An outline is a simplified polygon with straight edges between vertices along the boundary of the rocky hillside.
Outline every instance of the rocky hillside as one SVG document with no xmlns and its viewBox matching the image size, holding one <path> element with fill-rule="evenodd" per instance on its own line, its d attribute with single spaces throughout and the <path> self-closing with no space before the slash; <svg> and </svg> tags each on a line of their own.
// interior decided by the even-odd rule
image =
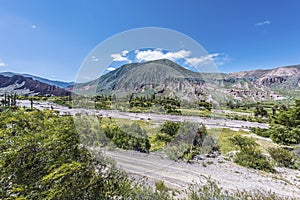
<svg viewBox="0 0 300 200">
<path fill-rule="evenodd" d="M 0 75 L 7 76 L 7 77 L 11 77 L 15 75 L 19 75 L 24 77 L 33 78 L 31 79 L 36 80 L 46 84 L 56 86 L 62 88 L 71 88 L 74 84 L 74 82 L 67 82 L 61 81 L 51 80 L 37 76 L 36 76 L 29 74 L 23 74 L 11 72 L 0 72 Z"/>
<path fill-rule="evenodd" d="M 111 94 L 121 96 L 129 96 L 133 94 L 144 95 L 150 95 L 174 97 L 187 101 L 203 100 L 203 99 L 215 102 L 234 100 L 247 101 L 251 101 L 278 100 L 286 98 L 283 94 L 287 91 L 298 91 L 300 84 L 300 65 L 296 66 L 284 67 L 268 70 L 260 70 L 246 71 L 228 74 L 203 74 L 190 71 L 171 61 L 166 59 L 162 59 L 141 63 L 134 63 L 125 65 L 117 69 L 102 76 L 96 80 L 88 83 L 82 84 L 77 87 L 77 91 L 96 91 L 97 94 Z"/>
<path fill-rule="evenodd" d="M 294 65 L 296 66 L 283 67 L 267 70 L 260 70 L 246 71 L 229 74 L 228 76 L 232 78 L 239 79 L 245 79 L 250 80 L 257 85 L 284 89 L 282 88 L 291 89 L 296 89 L 300 87 L 300 65 Z"/>
<path fill-rule="evenodd" d="M 14 93 L 22 95 L 44 95 L 59 96 L 63 96 L 70 95 L 70 92 L 66 90 L 56 86 L 47 84 L 34 79 L 30 77 L 25 77 L 21 75 L 17 75 L 9 76 L 0 75 L 0 95 L 2 95 L 5 93 Z"/>
<path fill-rule="evenodd" d="M 292 97 L 296 97 L 299 95 L 300 87 L 300 65 L 294 65 L 296 66 L 281 67 L 273 69 L 265 70 L 259 70 L 245 71 L 234 73 L 229 74 L 224 78 L 224 82 L 232 82 L 228 86 L 232 89 L 237 90 L 241 93 L 242 92 L 257 92 L 254 90 L 260 90 L 264 91 L 262 95 L 266 97 L 267 96 L 271 98 L 285 98 L 280 95 Z"/>
<path fill-rule="evenodd" d="M 119 97 L 125 97 L 133 94 L 149 96 L 152 95 L 178 98 L 182 100 L 191 101 L 205 98 L 208 94 L 207 87 L 204 86 L 205 82 L 201 75 L 201 74 L 190 71 L 167 59 L 160 59 L 162 60 L 151 61 L 143 63 L 138 63 L 128 64 L 121 67 L 100 77 L 97 80 L 77 86 L 77 91 L 90 90 L 96 90 L 96 94 L 105 94 L 116 95 Z"/>
</svg>

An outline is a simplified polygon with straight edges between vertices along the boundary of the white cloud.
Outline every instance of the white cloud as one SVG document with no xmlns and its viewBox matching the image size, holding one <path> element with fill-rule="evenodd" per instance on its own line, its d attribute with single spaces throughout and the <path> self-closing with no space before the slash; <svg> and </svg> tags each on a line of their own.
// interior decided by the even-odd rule
<svg viewBox="0 0 300 200">
<path fill-rule="evenodd" d="M 123 50 L 121 55 L 124 57 L 125 55 L 126 57 L 129 52 L 128 50 Z"/>
<path fill-rule="evenodd" d="M 32 29 L 36 29 L 38 27 L 36 25 L 32 25 L 31 27 Z"/>
<path fill-rule="evenodd" d="M 182 56 L 183 57 L 189 57 L 191 53 L 190 51 L 182 50 L 179 51 L 175 53 L 178 54 Z"/>
<path fill-rule="evenodd" d="M 4 67 L 8 65 L 0 60 L 0 67 Z"/>
<path fill-rule="evenodd" d="M 259 22 L 254 25 L 258 26 L 262 26 L 271 24 L 272 23 L 268 20 L 260 22 Z"/>
<path fill-rule="evenodd" d="M 186 58 L 186 64 L 189 64 L 193 66 L 197 66 L 206 62 L 213 61 L 214 58 L 219 56 L 221 54 L 217 53 L 213 53 L 215 54 L 209 54 L 205 56 L 199 57 Z"/>
<path fill-rule="evenodd" d="M 113 71 L 117 68 L 109 67 L 108 67 L 107 70 L 109 71 Z"/>
<path fill-rule="evenodd" d="M 185 58 L 189 57 L 191 53 L 190 51 L 182 50 L 175 52 L 170 52 L 164 53 L 160 50 L 154 49 L 155 50 L 139 51 L 140 50 L 135 51 L 136 55 L 136 59 L 139 61 L 148 61 L 160 59 L 168 59 L 174 61 L 179 60 L 177 59 Z"/>
<path fill-rule="evenodd" d="M 229 57 L 222 53 L 214 53 L 199 57 L 191 57 L 191 52 L 186 50 L 181 50 L 174 52 L 163 52 L 163 50 L 159 49 L 149 49 L 147 50 L 135 50 L 135 61 L 138 62 L 143 62 L 161 59 L 168 59 L 173 61 L 174 62 L 181 62 L 183 61 L 179 59 L 185 59 L 185 61 L 184 65 L 197 67 L 197 66 L 211 62 L 215 62 L 219 66 L 224 64 L 224 63 L 229 61 Z M 126 61 L 130 63 L 134 60 L 130 60 L 126 57 L 129 53 L 126 49 L 119 54 L 112 54 L 113 61 Z M 115 69 L 116 68 L 110 69 L 112 70 L 106 69 L 110 71 L 111 71 Z"/>
<path fill-rule="evenodd" d="M 95 62 L 99 61 L 99 60 L 96 56 L 92 56 L 91 59 L 91 60 Z"/>
<path fill-rule="evenodd" d="M 128 58 L 125 57 L 120 54 L 111 54 L 111 56 L 113 59 L 113 61 L 128 61 L 129 62 Z"/>
</svg>

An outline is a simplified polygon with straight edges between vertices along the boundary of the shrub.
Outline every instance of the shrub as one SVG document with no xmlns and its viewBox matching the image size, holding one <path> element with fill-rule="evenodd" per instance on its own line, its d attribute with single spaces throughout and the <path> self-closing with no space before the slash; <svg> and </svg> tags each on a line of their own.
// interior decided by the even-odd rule
<svg viewBox="0 0 300 200">
<path fill-rule="evenodd" d="M 239 135 L 230 138 L 231 143 L 239 148 L 240 150 L 236 155 L 234 162 L 242 166 L 251 168 L 265 171 L 269 172 L 273 172 L 274 171 L 273 166 L 268 162 L 267 157 L 262 154 L 262 152 L 256 149 L 258 145 L 257 144 L 254 139 L 250 138 L 246 138 Z"/>
<path fill-rule="evenodd" d="M 274 172 L 274 171 L 273 167 L 267 159 L 267 157 L 261 153 L 261 151 L 254 149 L 250 149 L 246 151 L 241 151 L 237 153 L 235 158 L 234 162 L 242 166 L 255 169 L 262 170 L 268 172 Z"/>
<path fill-rule="evenodd" d="M 166 152 L 169 157 L 174 160 L 183 159 L 189 162 L 192 159 L 197 155 L 201 153 L 210 153 L 215 150 L 218 150 L 218 147 L 215 141 L 211 136 L 207 134 L 207 130 L 203 124 L 188 122 L 184 121 L 186 122 L 182 122 L 177 134 L 174 138 L 171 143 L 166 146 Z"/>
<path fill-rule="evenodd" d="M 256 134 L 263 137 L 269 138 L 270 136 L 270 131 L 269 133 L 268 129 L 266 129 L 258 127 L 251 127 L 251 131 Z"/>
<path fill-rule="evenodd" d="M 156 133 L 155 138 L 155 140 L 160 141 L 162 141 L 166 143 L 170 142 L 175 136 L 177 133 L 180 126 L 180 123 L 178 122 L 167 121 L 161 126 L 160 131 L 161 132 Z"/>
<path fill-rule="evenodd" d="M 170 136 L 175 136 L 177 133 L 180 126 L 180 123 L 179 122 L 167 121 L 161 126 L 161 132 L 164 133 L 168 134 Z"/>
<path fill-rule="evenodd" d="M 295 154 L 289 151 L 282 148 L 269 148 L 268 151 L 272 158 L 277 162 L 278 166 L 280 166 L 294 169 L 298 168 L 296 161 L 297 158 Z"/>
<path fill-rule="evenodd" d="M 254 139 L 250 138 L 243 137 L 239 135 L 235 135 L 237 136 L 234 136 L 229 139 L 232 144 L 236 146 L 242 151 L 247 151 L 249 149 L 254 149 L 257 145 L 257 144 Z"/>
<path fill-rule="evenodd" d="M 299 144 L 300 142 L 300 129 L 299 127 L 291 129 L 288 128 L 283 126 L 278 125 L 274 125 L 276 126 L 271 127 L 269 131 L 270 136 L 273 141 L 279 144 L 289 145 L 292 144 Z"/>
<path fill-rule="evenodd" d="M 164 192 L 168 192 L 169 190 L 169 188 L 165 186 L 164 181 L 159 181 L 155 182 L 155 190 L 163 193 Z"/>
<path fill-rule="evenodd" d="M 222 190 L 216 183 L 209 178 L 204 186 L 197 183 L 195 184 L 190 185 L 188 189 L 185 192 L 189 200 L 251 200 L 287 200 L 291 198 L 284 198 L 280 197 L 273 192 L 269 191 L 269 192 L 254 190 L 256 191 L 240 191 L 230 192 L 226 190 Z"/>
</svg>

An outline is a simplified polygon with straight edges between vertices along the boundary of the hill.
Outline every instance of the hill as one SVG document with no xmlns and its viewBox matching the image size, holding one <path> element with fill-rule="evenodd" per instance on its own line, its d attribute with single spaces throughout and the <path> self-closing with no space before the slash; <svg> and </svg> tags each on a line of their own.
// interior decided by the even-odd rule
<svg viewBox="0 0 300 200">
<path fill-rule="evenodd" d="M 7 76 L 7 77 L 11 77 L 15 75 L 19 75 L 24 77 L 33 78 L 31 79 L 36 80 L 46 84 L 56 86 L 62 88 L 69 88 L 73 86 L 74 84 L 74 82 L 68 82 L 53 80 L 51 80 L 37 76 L 29 74 L 23 74 L 11 72 L 0 72 L 0 75 Z"/>
<path fill-rule="evenodd" d="M 60 96 L 66 96 L 71 94 L 70 92 L 62 88 L 52 85 L 47 84 L 34 79 L 30 77 L 25 77 L 21 75 L 14 75 L 9 77 L 9 76 L 0 75 L 0 95 L 2 95 L 5 93 L 15 93 L 21 95 L 39 95 Z"/>
<path fill-rule="evenodd" d="M 179 99 L 183 101 L 197 101 L 202 100 L 211 101 L 216 103 L 220 102 L 235 101 L 247 101 L 252 102 L 268 100 L 277 100 L 284 99 L 290 95 L 295 97 L 298 93 L 287 94 L 287 91 L 298 91 L 300 83 L 300 66 L 295 66 L 283 67 L 267 70 L 260 70 L 246 71 L 228 74 L 209 74 L 193 72 L 167 59 L 162 59 L 141 63 L 126 64 L 115 70 L 103 75 L 97 79 L 93 81 L 76 85 L 76 92 L 90 93 L 95 93 L 98 95 L 115 95 L 119 97 L 128 97 L 132 95 L 140 96 L 149 96 L 153 95 L 161 97 L 170 97 Z"/>
</svg>

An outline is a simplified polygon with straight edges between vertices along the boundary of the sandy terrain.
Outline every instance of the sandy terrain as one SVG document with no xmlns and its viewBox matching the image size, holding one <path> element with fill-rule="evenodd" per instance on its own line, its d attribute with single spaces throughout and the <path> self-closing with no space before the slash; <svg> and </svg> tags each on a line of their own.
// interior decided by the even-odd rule
<svg viewBox="0 0 300 200">
<path fill-rule="evenodd" d="M 114 159 L 119 167 L 136 176 L 147 177 L 151 183 L 159 180 L 163 180 L 167 186 L 183 191 L 185 189 L 193 182 L 204 183 L 208 177 L 217 182 L 219 186 L 228 191 L 241 190 L 253 191 L 251 190 L 270 191 L 275 192 L 278 196 L 293 197 L 300 199 L 300 175 L 299 171 L 280 168 L 277 168 L 277 173 L 271 174 L 255 170 L 245 168 L 237 165 L 229 161 L 224 160 L 222 156 L 215 158 L 208 158 L 202 161 L 198 161 L 197 163 L 190 164 L 183 162 L 178 162 L 172 161 L 159 154 L 145 154 L 137 152 L 115 150 L 117 151 L 106 151 L 105 154 Z M 212 162 L 214 164 L 208 164 Z"/>
</svg>

